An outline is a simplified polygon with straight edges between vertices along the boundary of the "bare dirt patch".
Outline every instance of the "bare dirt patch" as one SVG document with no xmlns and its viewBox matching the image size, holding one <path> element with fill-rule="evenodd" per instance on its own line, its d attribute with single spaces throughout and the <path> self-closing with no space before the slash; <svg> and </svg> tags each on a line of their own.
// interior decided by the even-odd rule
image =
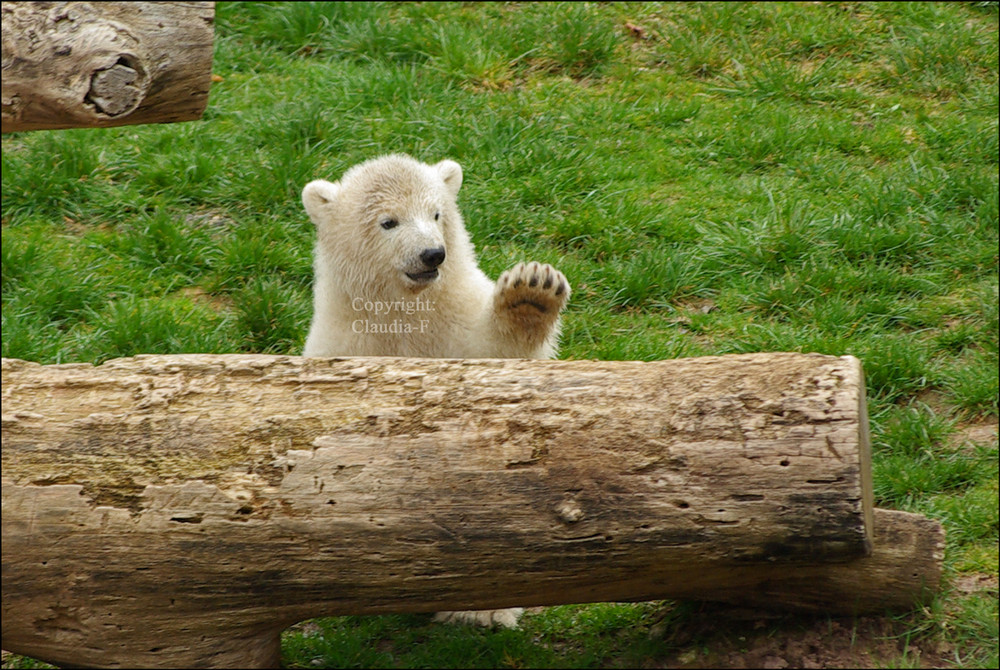
<svg viewBox="0 0 1000 670">
<path fill-rule="evenodd" d="M 191 286 L 180 289 L 178 293 L 188 298 L 193 302 L 206 305 L 218 312 L 225 312 L 233 310 L 233 303 L 230 298 L 209 293 L 199 286 Z"/>
<path fill-rule="evenodd" d="M 1000 582 L 997 575 L 979 573 L 963 574 L 956 578 L 953 585 L 956 591 L 965 595 L 982 592 L 990 593 L 995 596 L 1000 592 Z"/>
<path fill-rule="evenodd" d="M 788 615 L 770 616 L 756 612 L 733 611 L 714 605 L 705 605 L 678 629 L 665 631 L 667 639 L 680 645 L 675 653 L 651 667 L 674 668 L 764 668 L 769 669 L 802 668 L 811 669 L 826 668 L 903 667 L 937 668 L 950 666 L 951 645 L 939 640 L 923 640 L 908 636 L 906 622 L 884 617 L 838 618 Z"/>
<path fill-rule="evenodd" d="M 961 446 L 970 444 L 983 445 L 997 444 L 998 440 L 998 425 L 994 416 L 991 421 L 959 424 L 956 429 L 951 438 L 952 442 L 955 446 Z"/>
</svg>

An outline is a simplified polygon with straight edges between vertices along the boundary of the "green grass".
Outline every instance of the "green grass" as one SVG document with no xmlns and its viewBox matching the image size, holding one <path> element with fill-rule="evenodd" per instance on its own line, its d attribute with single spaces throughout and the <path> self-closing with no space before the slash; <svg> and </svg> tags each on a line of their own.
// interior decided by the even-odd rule
<svg viewBox="0 0 1000 670">
<path fill-rule="evenodd" d="M 997 446 L 960 439 L 967 426 L 998 421 L 998 32 L 996 3 L 218 3 L 213 93 L 203 120 L 185 124 L 23 133 L 3 137 L 2 355 L 47 363 L 102 360 L 144 352 L 299 353 L 309 324 L 312 228 L 298 201 L 302 186 L 315 177 L 335 178 L 351 165 L 381 153 L 403 151 L 429 162 L 452 157 L 466 170 L 460 203 L 484 268 L 493 277 L 522 259 L 555 263 L 574 284 L 560 357 L 643 360 L 757 351 L 807 351 L 860 357 L 868 383 L 877 503 L 938 517 L 948 529 L 946 582 L 972 574 L 997 575 Z M 622 604 L 557 607 L 526 617 L 523 630 L 491 632 L 438 626 L 419 616 L 328 618 L 297 627 L 286 635 L 282 657 L 288 667 L 629 667 L 662 665 L 691 647 L 673 637 L 646 635 L 662 606 Z M 949 664 L 993 668 L 997 657 L 997 596 L 948 589 L 929 606 L 903 618 L 913 640 L 950 645 Z M 669 630 L 682 630 L 689 620 L 684 607 L 667 607 Z M 30 659 L 11 658 L 4 667 L 33 667 Z M 885 663 L 916 664 L 904 654 Z"/>
<path fill-rule="evenodd" d="M 612 604 L 578 605 L 551 607 L 525 620 L 524 626 L 518 630 L 489 631 L 469 626 L 453 628 L 431 623 L 428 616 L 342 617 L 318 620 L 294 627 L 285 635 L 284 648 L 288 667 L 315 667 L 314 662 L 325 667 L 396 667 L 402 657 L 409 667 L 476 668 L 529 667 L 541 668 L 574 667 L 634 667 L 658 651 L 660 644 L 648 637 L 649 626 L 658 618 L 664 618 L 657 603 L 646 603 L 626 608 Z"/>
</svg>

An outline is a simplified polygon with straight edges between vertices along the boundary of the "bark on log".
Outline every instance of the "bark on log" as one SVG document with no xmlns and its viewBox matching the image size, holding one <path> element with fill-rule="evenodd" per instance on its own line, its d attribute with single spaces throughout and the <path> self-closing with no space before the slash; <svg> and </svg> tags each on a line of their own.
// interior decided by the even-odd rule
<svg viewBox="0 0 1000 670">
<path fill-rule="evenodd" d="M 295 621 L 321 615 L 478 609 L 580 602 L 693 597 L 832 611 L 861 611 L 910 605 L 939 580 L 941 527 L 913 515 L 880 514 L 875 532 L 896 535 L 869 555 L 873 508 L 863 381 L 857 359 L 795 354 L 755 354 L 655 362 L 390 359 L 379 358 L 321 359 L 243 355 L 142 356 L 93 366 L 3 362 L 3 648 L 46 660 L 81 665 L 264 667 L 277 663 L 279 633 Z"/>
<path fill-rule="evenodd" d="M 214 2 L 2 2 L 2 132 L 186 121 L 200 118 L 206 106 L 210 87 L 213 43 Z"/>
</svg>

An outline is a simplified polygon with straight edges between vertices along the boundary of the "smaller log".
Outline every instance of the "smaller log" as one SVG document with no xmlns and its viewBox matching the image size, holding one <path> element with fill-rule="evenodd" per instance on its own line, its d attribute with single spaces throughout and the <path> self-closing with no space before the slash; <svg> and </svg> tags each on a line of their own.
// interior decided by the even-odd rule
<svg viewBox="0 0 1000 670">
<path fill-rule="evenodd" d="M 2 2 L 2 132 L 190 121 L 200 118 L 206 106 L 210 87 L 213 44 L 214 2 Z"/>
<path fill-rule="evenodd" d="M 741 606 L 842 615 L 870 614 L 885 611 L 904 611 L 925 602 L 939 590 L 945 543 L 945 531 L 939 522 L 917 514 L 875 508 L 873 553 L 847 563 L 816 563 L 793 566 L 765 565 L 741 566 L 734 568 L 725 583 L 698 589 L 696 584 L 690 586 L 692 599 L 724 602 Z M 664 593 L 664 597 L 685 595 Z"/>
</svg>

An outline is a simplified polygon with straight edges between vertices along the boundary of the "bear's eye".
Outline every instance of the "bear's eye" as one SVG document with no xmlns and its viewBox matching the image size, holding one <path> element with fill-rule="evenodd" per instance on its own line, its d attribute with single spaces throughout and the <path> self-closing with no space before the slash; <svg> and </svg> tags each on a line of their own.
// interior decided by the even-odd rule
<svg viewBox="0 0 1000 670">
<path fill-rule="evenodd" d="M 393 228 L 398 225 L 398 220 L 391 218 L 383 220 L 380 224 L 382 228 L 388 230 Z"/>
<path fill-rule="evenodd" d="M 440 211 L 436 212 L 434 216 L 434 220 L 437 221 L 440 219 Z"/>
</svg>

